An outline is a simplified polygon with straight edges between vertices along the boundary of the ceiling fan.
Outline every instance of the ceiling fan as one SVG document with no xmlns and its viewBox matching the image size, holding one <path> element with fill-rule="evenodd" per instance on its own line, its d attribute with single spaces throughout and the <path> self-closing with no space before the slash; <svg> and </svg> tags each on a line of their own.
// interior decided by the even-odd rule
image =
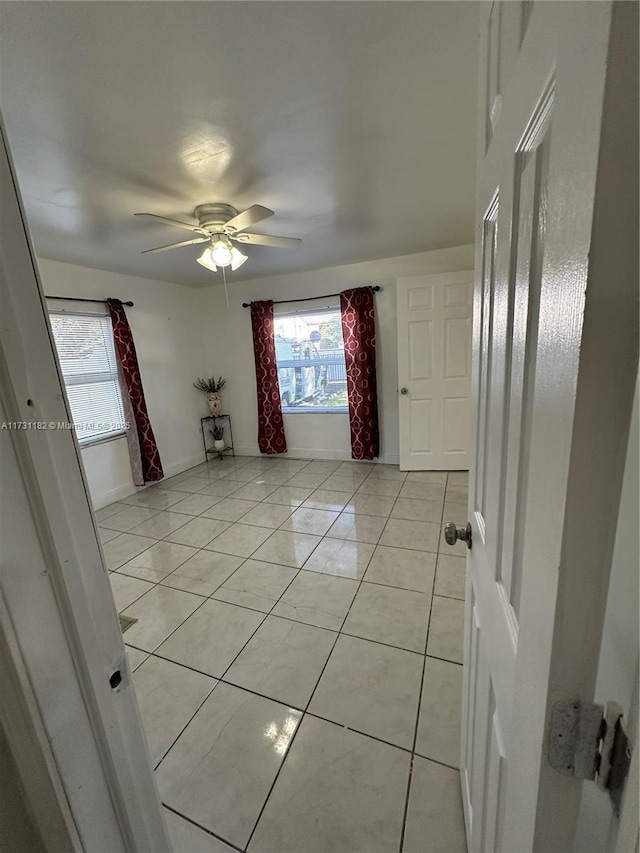
<svg viewBox="0 0 640 853">
<path fill-rule="evenodd" d="M 197 224 L 184 222 L 149 213 L 136 213 L 135 216 L 148 216 L 160 221 L 192 232 L 198 236 L 192 239 L 143 251 L 142 254 L 164 251 L 184 246 L 202 243 L 210 243 L 198 260 L 201 265 L 215 272 L 218 267 L 229 267 L 233 270 L 237 269 L 247 260 L 247 256 L 241 252 L 231 242 L 281 248 L 293 248 L 302 243 L 300 239 L 250 233 L 246 233 L 246 229 L 273 215 L 274 211 L 260 205 L 253 205 L 240 214 L 233 206 L 223 203 L 206 203 L 196 207 L 194 213 Z"/>
</svg>

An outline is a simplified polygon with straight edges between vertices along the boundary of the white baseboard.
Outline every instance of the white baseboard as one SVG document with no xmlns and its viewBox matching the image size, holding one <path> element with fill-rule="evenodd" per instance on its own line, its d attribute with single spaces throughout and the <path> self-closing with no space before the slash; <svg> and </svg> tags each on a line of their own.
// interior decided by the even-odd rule
<svg viewBox="0 0 640 853">
<path fill-rule="evenodd" d="M 282 458 L 337 461 L 353 461 L 349 450 L 343 451 L 332 449 L 316 449 L 289 447 L 287 452 Z M 382 454 L 375 462 L 382 464 L 399 465 L 399 453 Z M 250 456 L 255 457 L 261 455 L 256 446 L 247 446 L 243 447 L 236 447 L 236 454 L 239 456 Z"/>
<path fill-rule="evenodd" d="M 151 483 L 138 487 L 132 481 L 110 490 L 99 495 L 91 495 L 94 510 L 98 510 L 135 493 L 156 484 Z M 181 460 L 177 463 L 164 468 L 165 479 L 172 477 L 190 469 L 204 462 L 204 451 L 194 456 Z"/>
<path fill-rule="evenodd" d="M 202 452 L 183 460 L 165 469 L 165 479 L 175 476 L 198 465 L 203 463 L 205 460 L 205 455 L 203 450 Z"/>
<path fill-rule="evenodd" d="M 91 498 L 94 511 L 98 510 L 135 493 L 137 489 L 133 484 L 121 486 L 98 495 L 91 495 Z"/>
<path fill-rule="evenodd" d="M 399 453 L 391 453 L 387 454 L 383 454 L 377 461 L 382 464 L 399 465 Z"/>
</svg>

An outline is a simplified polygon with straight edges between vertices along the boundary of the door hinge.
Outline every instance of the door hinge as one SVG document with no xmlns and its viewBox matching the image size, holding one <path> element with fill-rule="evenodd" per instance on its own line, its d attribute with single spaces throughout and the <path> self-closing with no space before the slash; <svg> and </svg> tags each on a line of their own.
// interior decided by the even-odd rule
<svg viewBox="0 0 640 853">
<path fill-rule="evenodd" d="M 609 793 L 615 814 L 619 815 L 625 781 L 629 770 L 633 748 L 622 724 L 622 709 L 614 702 L 609 702 L 606 707 L 593 703 L 586 703 L 576 700 L 561 700 L 552 707 L 548 757 L 551 767 L 561 774 L 596 782 L 599 788 Z"/>
</svg>

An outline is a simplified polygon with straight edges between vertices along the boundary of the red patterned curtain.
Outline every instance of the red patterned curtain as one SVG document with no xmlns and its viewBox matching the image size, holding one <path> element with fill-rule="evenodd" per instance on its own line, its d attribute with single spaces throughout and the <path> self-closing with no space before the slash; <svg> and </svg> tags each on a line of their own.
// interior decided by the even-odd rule
<svg viewBox="0 0 640 853">
<path fill-rule="evenodd" d="M 340 294 L 341 314 L 346 366 L 352 458 L 358 460 L 369 460 L 379 456 L 379 431 L 376 374 L 376 346 L 374 297 L 371 288 L 363 287 L 345 291 Z"/>
<path fill-rule="evenodd" d="M 118 299 L 107 299 L 107 305 L 111 316 L 125 418 L 131 426 L 126 430 L 134 484 L 139 485 L 160 480 L 164 477 L 161 461 L 152 428 L 149 419 L 141 380 L 136 352 L 130 328 L 122 302 Z"/>
<path fill-rule="evenodd" d="M 269 301 L 251 302 L 251 314 L 257 387 L 258 415 L 258 443 L 261 454 L 279 454 L 287 451 L 280 397 L 277 369 L 274 330 L 273 302 Z"/>
</svg>

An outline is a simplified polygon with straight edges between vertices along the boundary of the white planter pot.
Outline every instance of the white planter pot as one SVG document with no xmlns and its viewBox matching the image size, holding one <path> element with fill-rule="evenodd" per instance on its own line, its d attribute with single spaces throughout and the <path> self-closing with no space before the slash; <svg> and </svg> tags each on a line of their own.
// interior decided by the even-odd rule
<svg viewBox="0 0 640 853">
<path fill-rule="evenodd" d="M 225 445 L 225 443 L 224 439 L 220 439 L 218 440 L 214 440 L 214 448 L 219 451 L 224 449 Z"/>
</svg>

